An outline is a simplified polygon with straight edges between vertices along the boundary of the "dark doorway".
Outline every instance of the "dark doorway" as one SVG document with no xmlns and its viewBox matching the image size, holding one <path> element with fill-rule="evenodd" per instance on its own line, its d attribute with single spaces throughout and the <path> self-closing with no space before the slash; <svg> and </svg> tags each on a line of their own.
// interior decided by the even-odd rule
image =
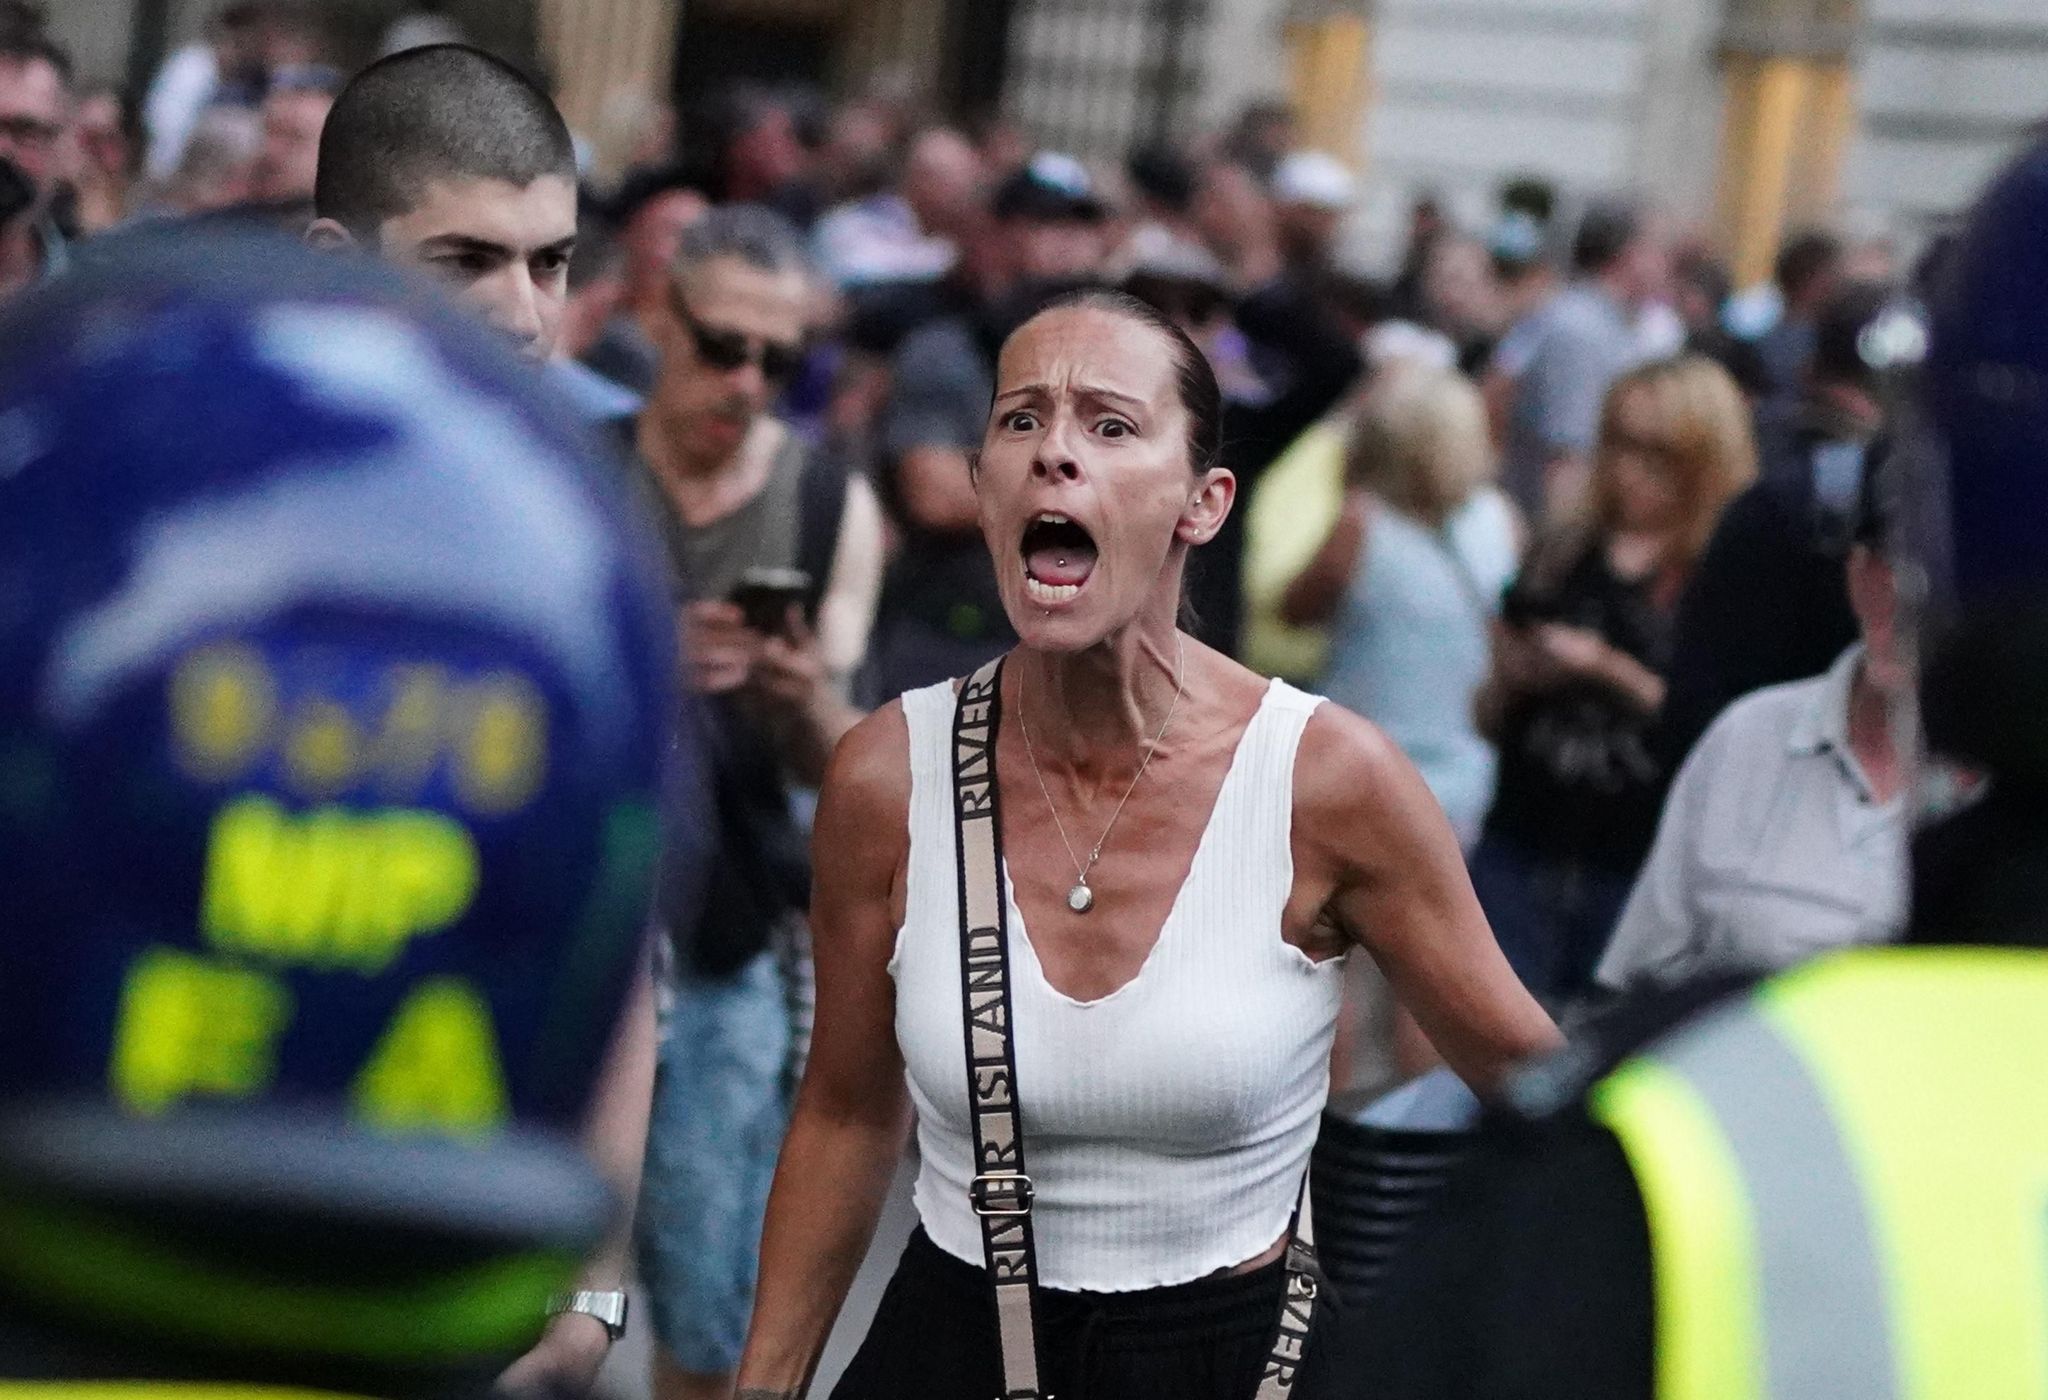
<svg viewBox="0 0 2048 1400">
<path fill-rule="evenodd" d="M 684 5 L 675 70 L 675 90 L 680 105 L 687 110 L 717 90 L 735 83 L 796 84 L 824 88 L 830 80 L 839 27 L 831 20 L 723 14 L 709 4 L 693 3 Z"/>
<path fill-rule="evenodd" d="M 1009 38 L 1015 0 L 947 0 L 945 55 L 940 81 L 943 86 L 941 97 L 951 114 L 969 119 L 993 115 L 1000 106 L 1008 65 Z"/>
</svg>

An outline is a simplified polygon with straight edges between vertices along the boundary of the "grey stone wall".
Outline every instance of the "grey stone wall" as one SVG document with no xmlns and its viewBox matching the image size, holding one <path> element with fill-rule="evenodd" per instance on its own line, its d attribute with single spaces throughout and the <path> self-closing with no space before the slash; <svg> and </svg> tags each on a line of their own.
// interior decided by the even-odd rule
<svg viewBox="0 0 2048 1400">
<path fill-rule="evenodd" d="M 134 8 L 133 0 L 61 0 L 48 8 L 53 32 L 72 54 L 82 80 L 89 84 L 123 81 Z"/>
<path fill-rule="evenodd" d="M 2048 117 L 2048 5 L 2041 0 L 1869 0 L 1857 47 L 1858 129 L 1845 176 L 1845 199 L 1854 218 L 1894 222 L 1910 235 L 1928 232 L 1962 207 L 2035 124 Z"/>
<path fill-rule="evenodd" d="M 1484 219 L 1495 187 L 1506 177 L 1527 172 L 1549 178 L 1570 199 L 1623 190 L 1649 195 L 1689 216 L 1704 215 L 1711 200 L 1718 141 L 1718 84 L 1711 57 L 1720 8 L 1711 0 L 1381 0 L 1374 44 L 1375 102 L 1365 117 L 1370 186 L 1354 244 L 1360 259 L 1372 265 L 1393 254 L 1409 202 L 1426 189 L 1442 196 L 1470 224 Z"/>
</svg>

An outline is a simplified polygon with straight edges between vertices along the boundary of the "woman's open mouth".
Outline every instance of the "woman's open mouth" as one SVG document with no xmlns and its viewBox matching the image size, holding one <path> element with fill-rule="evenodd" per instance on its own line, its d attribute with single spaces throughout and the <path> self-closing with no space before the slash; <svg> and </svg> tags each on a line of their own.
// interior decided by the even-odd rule
<svg viewBox="0 0 2048 1400">
<path fill-rule="evenodd" d="M 1095 543 L 1087 530 L 1064 515 L 1048 512 L 1037 515 L 1024 529 L 1019 547 L 1027 592 L 1031 600 L 1044 604 L 1064 603 L 1077 596 L 1093 572 L 1098 557 Z"/>
</svg>

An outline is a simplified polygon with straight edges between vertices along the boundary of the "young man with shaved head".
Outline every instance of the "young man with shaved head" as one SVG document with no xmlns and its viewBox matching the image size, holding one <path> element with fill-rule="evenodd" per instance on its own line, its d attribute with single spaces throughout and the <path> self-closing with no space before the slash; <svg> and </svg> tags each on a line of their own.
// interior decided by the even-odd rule
<svg viewBox="0 0 2048 1400">
<path fill-rule="evenodd" d="M 569 131 L 547 95 L 509 64 L 461 45 L 434 45 L 398 53 L 364 69 L 336 97 L 321 134 L 310 243 L 339 250 L 353 247 L 428 271 L 536 361 L 546 361 L 556 350 L 567 293 L 567 274 L 577 235 L 576 173 Z M 501 1390 L 553 1397 L 586 1393 L 625 1323 L 624 1284 L 631 1233 L 624 1226 L 587 1266 L 578 1292 L 560 1302 L 541 1341 L 501 1379 Z M 617 1036 L 591 1110 L 585 1141 L 596 1164 L 628 1202 L 636 1199 L 653 1085 L 656 1034 L 651 978 L 646 978 Z"/>
<path fill-rule="evenodd" d="M 533 359 L 546 359 L 555 349 L 577 231 L 576 169 L 570 132 L 545 92 L 510 65 L 466 45 L 443 44 L 403 51 L 362 70 L 337 97 L 322 133 L 310 240 L 321 246 L 358 245 L 400 263 L 418 266 L 446 280 L 458 298 L 476 309 Z"/>
</svg>

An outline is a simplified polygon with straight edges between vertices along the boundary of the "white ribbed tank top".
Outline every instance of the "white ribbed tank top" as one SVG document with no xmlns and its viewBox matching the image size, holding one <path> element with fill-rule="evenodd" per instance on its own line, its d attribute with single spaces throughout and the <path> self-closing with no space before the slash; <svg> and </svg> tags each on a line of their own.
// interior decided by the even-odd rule
<svg viewBox="0 0 2048 1400">
<path fill-rule="evenodd" d="M 1035 1184 L 1034 1228 L 1040 1283 L 1057 1289 L 1110 1292 L 1179 1284 L 1246 1261 L 1272 1245 L 1288 1227 L 1328 1089 L 1328 1060 L 1341 997 L 1341 959 L 1316 962 L 1282 939 L 1282 916 L 1293 882 L 1291 831 L 1294 762 L 1301 734 L 1319 700 L 1275 680 L 1242 737 L 1185 881 L 1146 962 L 1132 981 L 1103 998 L 1083 1003 L 1056 992 L 1043 973 L 1013 895 L 1007 905 L 1013 1035 L 1028 1170 Z M 967 1202 L 973 1157 L 964 1049 L 950 745 L 955 693 L 943 684 L 905 694 L 912 772 L 906 918 L 889 967 L 896 985 L 896 1030 L 917 1115 L 921 1163 L 914 1198 L 925 1230 L 940 1249 L 980 1265 L 981 1229 Z"/>
</svg>

